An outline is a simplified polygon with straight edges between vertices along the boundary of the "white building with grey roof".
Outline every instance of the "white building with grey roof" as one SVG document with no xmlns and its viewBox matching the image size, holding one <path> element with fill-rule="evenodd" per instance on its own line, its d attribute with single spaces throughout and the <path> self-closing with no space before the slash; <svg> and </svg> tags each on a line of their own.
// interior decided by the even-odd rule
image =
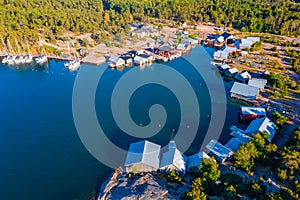
<svg viewBox="0 0 300 200">
<path fill-rule="evenodd" d="M 161 146 L 151 142 L 144 140 L 144 141 L 132 143 L 129 148 L 125 162 L 124 166 L 126 172 L 131 172 L 135 170 L 139 172 L 146 172 L 155 171 L 159 168 L 160 158 L 160 154 Z"/>
</svg>

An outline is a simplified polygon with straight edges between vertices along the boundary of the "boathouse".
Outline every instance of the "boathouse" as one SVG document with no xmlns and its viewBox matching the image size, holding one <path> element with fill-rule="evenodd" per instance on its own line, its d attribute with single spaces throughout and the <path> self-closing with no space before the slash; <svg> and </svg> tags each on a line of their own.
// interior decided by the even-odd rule
<svg viewBox="0 0 300 200">
<path fill-rule="evenodd" d="M 259 91 L 263 91 L 267 83 L 267 80 L 266 79 L 262 79 L 252 78 L 254 79 L 250 79 L 248 82 L 248 85 L 257 87 L 261 90 Z"/>
<path fill-rule="evenodd" d="M 236 74 L 238 73 L 238 69 L 236 68 L 232 68 L 227 70 L 223 73 L 227 76 L 232 77 Z"/>
<path fill-rule="evenodd" d="M 223 64 L 218 67 L 221 73 L 223 73 L 227 70 L 231 68 L 230 67 L 228 64 Z"/>
<path fill-rule="evenodd" d="M 220 61 L 222 62 L 228 59 L 229 56 L 234 54 L 234 53 L 238 52 L 238 49 L 236 47 L 232 47 L 226 46 L 226 47 L 219 50 L 214 53 L 214 60 L 216 61 Z"/>
<path fill-rule="evenodd" d="M 130 145 L 125 162 L 124 166 L 126 172 L 131 172 L 136 169 L 140 172 L 147 172 L 156 171 L 159 167 L 161 146 L 151 142 L 145 140 L 143 141 L 134 143 L 130 144 Z"/>
<path fill-rule="evenodd" d="M 241 106 L 239 111 L 239 115 L 241 119 L 248 119 L 246 120 L 251 119 L 262 118 L 266 116 L 266 112 L 265 108 L 259 107 L 242 106 Z"/>
<path fill-rule="evenodd" d="M 177 149 L 175 141 L 170 141 L 168 145 L 168 150 L 164 152 L 162 152 L 162 155 L 160 163 L 160 169 L 164 171 L 169 171 L 173 170 L 181 173 L 185 173 L 186 171 L 186 166 L 187 160 L 186 156 Z"/>
<path fill-rule="evenodd" d="M 244 71 L 238 74 L 234 75 L 234 79 L 243 83 L 247 82 L 250 78 L 251 80 L 251 75 L 248 73 L 250 72 Z"/>
<path fill-rule="evenodd" d="M 226 159 L 230 157 L 233 153 L 232 151 L 217 141 L 213 139 L 206 145 L 206 150 L 205 150 L 208 155 L 212 156 L 218 161 L 222 163 L 224 163 Z"/>
<path fill-rule="evenodd" d="M 142 65 L 147 63 L 147 58 L 145 58 L 141 56 L 135 56 L 134 59 L 134 64 L 138 65 Z"/>
<path fill-rule="evenodd" d="M 118 67 L 124 65 L 125 65 L 125 60 L 124 60 L 121 58 L 117 56 L 114 55 L 109 58 L 110 66 L 111 67 Z"/>
<path fill-rule="evenodd" d="M 252 136 L 259 132 L 262 133 L 264 132 L 269 135 L 268 140 L 270 143 L 275 135 L 276 131 L 276 125 L 267 117 L 263 117 L 265 118 L 258 118 L 252 121 L 247 128 L 246 127 L 245 134 Z"/>
<path fill-rule="evenodd" d="M 158 47 L 159 53 L 160 55 L 168 58 L 169 57 L 173 54 L 174 54 L 175 50 L 175 48 L 168 42 L 166 42 L 164 43 Z"/>
<path fill-rule="evenodd" d="M 256 99 L 258 94 L 259 94 L 259 88 L 257 87 L 251 86 L 243 83 L 235 82 L 232 87 L 230 91 L 232 97 L 240 99 L 250 100 L 254 100 Z"/>
<path fill-rule="evenodd" d="M 189 171 L 198 170 L 198 166 L 201 164 L 203 159 L 206 158 L 211 158 L 204 152 L 199 152 L 199 153 L 192 155 L 188 157 L 188 163 L 187 168 Z"/>
</svg>

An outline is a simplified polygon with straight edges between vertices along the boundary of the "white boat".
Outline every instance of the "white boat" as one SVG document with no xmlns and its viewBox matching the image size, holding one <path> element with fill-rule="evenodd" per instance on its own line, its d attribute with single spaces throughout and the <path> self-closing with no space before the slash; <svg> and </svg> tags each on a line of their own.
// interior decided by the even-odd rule
<svg viewBox="0 0 300 200">
<path fill-rule="evenodd" d="M 77 61 L 75 60 L 71 60 L 69 61 L 68 61 L 65 63 L 64 64 L 65 67 L 67 68 L 75 62 Z"/>
<path fill-rule="evenodd" d="M 81 64 L 80 60 L 73 60 L 75 61 L 71 63 L 68 68 L 69 68 L 70 71 L 74 71 L 78 69 L 80 66 L 80 62 Z"/>
<path fill-rule="evenodd" d="M 68 67 L 70 71 L 74 71 L 78 69 L 80 66 L 81 61 L 78 59 L 77 58 L 76 53 L 74 48 L 74 44 L 72 40 L 72 44 L 74 53 L 74 59 L 70 61 L 66 64 Z M 69 45 L 68 46 L 69 48 Z"/>
<path fill-rule="evenodd" d="M 16 64 L 20 64 L 21 62 L 22 56 L 16 56 L 14 60 L 15 65 Z"/>
<path fill-rule="evenodd" d="M 24 56 L 25 58 L 25 63 L 29 63 L 33 62 L 33 57 L 29 54 Z"/>
<path fill-rule="evenodd" d="M 6 57 L 3 57 L 2 62 L 2 64 L 7 64 L 8 62 L 8 56 L 4 56 Z"/>
<path fill-rule="evenodd" d="M 7 60 L 7 64 L 14 64 L 15 62 L 16 56 L 14 55 L 10 56 L 8 56 Z"/>
<path fill-rule="evenodd" d="M 48 61 L 48 59 L 46 55 L 40 55 L 42 56 L 37 56 L 39 57 L 35 58 L 36 63 L 38 64 L 42 64 Z"/>
</svg>

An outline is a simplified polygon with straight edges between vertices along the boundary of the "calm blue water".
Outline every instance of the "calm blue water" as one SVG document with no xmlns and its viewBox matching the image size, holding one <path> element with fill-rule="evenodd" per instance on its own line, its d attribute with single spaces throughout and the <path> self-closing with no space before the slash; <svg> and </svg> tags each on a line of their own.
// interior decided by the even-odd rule
<svg viewBox="0 0 300 200">
<path fill-rule="evenodd" d="M 96 190 L 98 185 L 111 173 L 111 169 L 101 164 L 89 154 L 81 142 L 77 134 L 73 120 L 72 111 L 72 92 L 74 81 L 78 72 L 70 72 L 64 68 L 63 63 L 52 60 L 44 67 L 32 66 L 26 66 L 21 69 L 0 65 L 0 155 L 1 159 L 0 166 L 0 200 L 23 199 L 33 200 L 38 199 L 82 199 L 92 192 Z M 159 85 L 146 85 L 135 92 L 130 103 L 130 112 L 135 123 L 149 124 L 149 117 L 145 114 L 151 105 L 158 103 L 164 106 L 170 116 L 162 132 L 150 139 L 163 145 L 167 144 L 171 136 L 170 129 L 177 128 L 180 118 L 180 112 L 177 101 L 172 92 Z M 96 94 L 96 101 L 101 98 L 102 105 L 96 104 L 96 109 L 98 118 L 109 138 L 117 145 L 125 149 L 128 148 L 129 142 L 138 140 L 132 137 L 128 137 L 119 130 L 114 121 L 110 109 L 110 95 L 114 85 L 120 77 L 133 68 L 126 68 L 122 71 L 108 69 L 100 81 L 106 87 Z M 227 107 L 228 113 L 220 141 L 225 143 L 228 139 L 228 125 L 237 124 L 237 114 L 240 102 L 236 102 L 228 99 Z M 180 67 L 185 60 L 179 59 L 167 64 L 185 75 L 192 85 L 199 84 L 200 77 L 191 69 L 187 68 L 183 70 Z M 203 137 L 200 132 L 205 132 L 208 126 L 209 120 L 201 120 L 199 132 L 195 141 L 187 153 L 195 153 L 199 148 L 199 142 Z M 208 97 L 200 106 L 202 119 L 210 112 L 210 100 Z M 147 73 L 152 76 L 159 71 L 154 64 L 144 69 L 143 73 Z M 207 87 L 202 87 L 197 91 L 197 95 L 207 94 Z M 225 82 L 227 93 L 233 81 Z M 197 56 L 198 47 L 188 56 Z M 215 70 L 208 66 L 203 66 L 210 70 Z M 81 67 L 91 67 L 86 64 Z"/>
</svg>

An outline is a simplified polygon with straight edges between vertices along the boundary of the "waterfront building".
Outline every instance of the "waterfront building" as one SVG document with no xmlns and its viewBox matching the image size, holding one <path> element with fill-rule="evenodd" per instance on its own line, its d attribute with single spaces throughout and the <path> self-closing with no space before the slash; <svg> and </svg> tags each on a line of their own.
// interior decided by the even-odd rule
<svg viewBox="0 0 300 200">
<path fill-rule="evenodd" d="M 224 163 L 226 159 L 230 157 L 233 153 L 231 150 L 220 143 L 216 140 L 212 139 L 206 146 L 206 150 L 205 150 L 208 155 L 212 156 L 218 161 L 222 163 Z"/>
<path fill-rule="evenodd" d="M 243 83 L 247 82 L 250 78 L 251 80 L 251 75 L 248 73 L 250 72 L 244 71 L 238 74 L 234 75 L 234 79 Z"/>
<path fill-rule="evenodd" d="M 239 111 L 239 115 L 241 119 L 251 119 L 262 118 L 266 116 L 266 112 L 265 108 L 259 107 L 243 106 L 241 106 Z"/>
<path fill-rule="evenodd" d="M 198 153 L 197 153 L 188 157 L 188 163 L 187 168 L 189 171 L 198 170 L 198 166 L 201 164 L 203 159 L 206 158 L 211 158 L 204 152 L 200 152 Z"/>
<path fill-rule="evenodd" d="M 130 145 L 125 162 L 124 166 L 126 172 L 131 172 L 135 170 L 139 171 L 140 172 L 146 172 L 155 171 L 159 168 L 160 158 L 160 154 L 161 146 L 151 142 L 150 142 L 146 140 L 138 142 L 137 142 L 130 144 Z"/>
<path fill-rule="evenodd" d="M 248 82 L 248 85 L 257 87 L 261 90 L 259 91 L 263 91 L 267 83 L 267 80 L 266 79 L 262 79 L 252 78 L 254 79 L 250 79 Z"/>
<path fill-rule="evenodd" d="M 232 87 L 230 91 L 232 97 L 240 99 L 250 100 L 254 100 L 256 99 L 258 94 L 259 94 L 259 88 L 257 87 L 248 85 L 243 83 L 235 82 Z"/>
<path fill-rule="evenodd" d="M 185 173 L 186 171 L 186 167 L 187 159 L 185 155 L 177 149 L 175 141 L 170 141 L 168 145 L 168 150 L 162 153 L 162 155 L 160 163 L 160 169 L 165 171 L 169 171 L 173 170 L 178 172 Z"/>
<path fill-rule="evenodd" d="M 244 133 L 251 136 L 257 133 L 266 133 L 268 136 L 268 141 L 271 142 L 276 133 L 276 125 L 267 117 L 263 117 L 265 118 L 258 118 L 252 121 L 246 129 Z"/>
</svg>

